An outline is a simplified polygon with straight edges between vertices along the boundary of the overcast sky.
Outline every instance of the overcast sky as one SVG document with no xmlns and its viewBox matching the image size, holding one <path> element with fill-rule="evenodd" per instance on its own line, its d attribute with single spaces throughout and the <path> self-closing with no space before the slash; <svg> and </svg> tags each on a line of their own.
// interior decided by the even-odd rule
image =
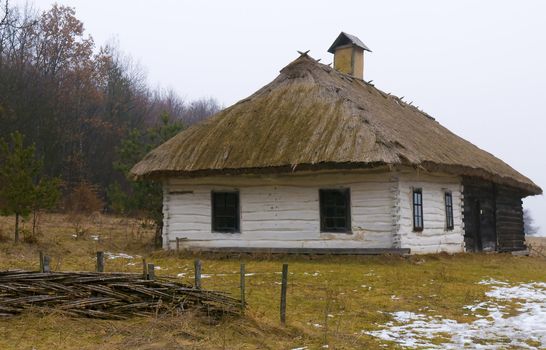
<svg viewBox="0 0 546 350">
<path fill-rule="evenodd" d="M 326 63 L 332 62 L 332 55 L 326 51 L 341 30 L 356 35 L 372 50 L 365 58 L 365 80 L 373 80 L 376 87 L 412 101 L 458 135 L 501 158 L 542 187 L 546 185 L 546 1 L 332 1 L 222 1 L 56 0 L 57 3 L 75 7 L 77 16 L 98 45 L 115 40 L 123 51 L 131 56 L 144 67 L 151 85 L 172 88 L 185 98 L 214 97 L 226 107 L 245 97 L 275 78 L 281 68 L 297 57 L 297 50 L 311 50 L 310 54 Z M 546 235 L 546 200 L 542 195 L 524 199 L 524 206 L 530 209 L 535 220 Z M 37 0 L 33 5 L 40 10 L 48 9 L 55 1 Z"/>
</svg>

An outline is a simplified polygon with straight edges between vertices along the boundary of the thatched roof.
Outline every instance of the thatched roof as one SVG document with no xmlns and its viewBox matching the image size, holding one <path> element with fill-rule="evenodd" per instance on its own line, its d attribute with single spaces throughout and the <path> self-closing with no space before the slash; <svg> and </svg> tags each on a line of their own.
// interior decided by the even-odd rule
<svg viewBox="0 0 546 350">
<path fill-rule="evenodd" d="M 543 191 L 530 180 L 499 159 L 454 134 L 420 110 L 403 102 L 397 97 L 384 93 L 370 84 L 337 71 L 304 54 L 284 68 L 276 79 L 249 97 L 220 112 L 214 116 L 185 130 L 152 151 L 130 171 L 134 177 L 200 176 L 204 175 L 271 172 L 288 172 L 302 170 L 362 168 L 386 165 L 392 166 L 405 165 L 431 171 L 478 177 L 518 188 L 527 194 L 539 194 Z"/>
</svg>

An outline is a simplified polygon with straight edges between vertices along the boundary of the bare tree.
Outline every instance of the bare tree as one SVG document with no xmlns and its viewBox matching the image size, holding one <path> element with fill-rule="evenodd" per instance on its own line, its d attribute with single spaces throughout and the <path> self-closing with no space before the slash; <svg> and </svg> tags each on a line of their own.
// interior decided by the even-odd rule
<svg viewBox="0 0 546 350">
<path fill-rule="evenodd" d="M 145 70 L 120 50 L 115 41 L 97 49 L 92 36 L 85 32 L 83 22 L 78 19 L 74 8 L 56 4 L 44 12 L 33 9 L 31 5 L 14 5 L 8 0 L 0 0 L 0 126 L 0 138 L 5 138 L 17 131 L 35 144 L 37 157 L 43 159 L 45 172 L 49 177 L 61 177 L 68 191 L 82 183 L 90 183 L 97 186 L 102 195 L 111 184 L 118 182 L 127 187 L 126 177 L 112 166 L 117 157 L 116 150 L 132 131 L 152 128 L 162 121 L 160 116 L 166 114 L 183 127 L 196 123 L 220 110 L 220 105 L 211 97 L 188 102 L 172 90 L 152 89 L 146 79 Z"/>
<path fill-rule="evenodd" d="M 539 232 L 539 227 L 534 225 L 534 219 L 532 218 L 530 210 L 525 208 L 523 211 L 524 229 L 525 234 L 530 236 L 537 235 Z"/>
<path fill-rule="evenodd" d="M 202 98 L 191 102 L 187 107 L 185 113 L 183 113 L 181 117 L 184 122 L 189 125 L 199 122 L 216 113 L 219 112 L 222 108 L 218 102 L 213 98 Z"/>
</svg>

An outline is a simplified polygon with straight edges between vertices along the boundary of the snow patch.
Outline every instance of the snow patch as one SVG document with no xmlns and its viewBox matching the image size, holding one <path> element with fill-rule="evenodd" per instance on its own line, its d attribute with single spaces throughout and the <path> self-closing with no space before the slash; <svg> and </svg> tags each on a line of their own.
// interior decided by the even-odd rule
<svg viewBox="0 0 546 350">
<path fill-rule="evenodd" d="M 463 348 L 480 349 L 504 349 L 508 348 L 529 349 L 539 349 L 546 348 L 546 282 L 534 282 L 511 285 L 506 282 L 491 279 L 482 281 L 478 284 L 492 286 L 491 290 L 484 294 L 491 300 L 463 307 L 479 319 L 470 323 L 462 323 L 449 319 L 445 319 L 440 316 L 431 316 L 405 311 L 391 313 L 393 320 L 382 325 L 382 329 L 375 331 L 363 331 L 362 333 L 374 336 L 383 340 L 395 342 L 404 347 L 434 349 L 459 349 Z M 511 316 L 505 311 L 506 307 L 500 304 L 505 301 L 511 301 L 515 303 L 519 314 Z M 435 338 L 445 340 L 440 344 L 432 343 Z M 529 344 L 541 344 L 537 346 Z M 480 310 L 480 314 L 475 313 Z"/>
<path fill-rule="evenodd" d="M 136 257 L 123 253 L 116 253 L 106 252 L 104 253 L 107 258 L 112 260 L 115 259 L 121 258 L 124 259 L 133 259 Z"/>
</svg>

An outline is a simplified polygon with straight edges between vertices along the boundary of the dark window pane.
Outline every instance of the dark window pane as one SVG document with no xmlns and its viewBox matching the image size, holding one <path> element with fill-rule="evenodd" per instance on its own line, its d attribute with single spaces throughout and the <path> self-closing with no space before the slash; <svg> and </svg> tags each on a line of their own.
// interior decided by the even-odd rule
<svg viewBox="0 0 546 350">
<path fill-rule="evenodd" d="M 345 208 L 343 207 L 336 207 L 335 210 L 335 216 L 340 217 L 344 217 L 346 214 Z"/>
<path fill-rule="evenodd" d="M 452 194 L 451 192 L 447 192 L 445 193 L 446 217 L 446 229 L 451 231 L 454 227 L 453 212 L 453 205 Z"/>
<path fill-rule="evenodd" d="M 417 231 L 421 231 L 423 228 L 423 221 L 422 190 L 420 189 L 414 189 L 413 192 L 413 222 L 414 230 Z"/>
<path fill-rule="evenodd" d="M 350 232 L 350 206 L 349 189 L 343 189 L 341 190 L 319 190 L 320 208 L 320 213 L 321 231 L 326 232 Z"/>
<path fill-rule="evenodd" d="M 215 232 L 239 232 L 240 223 L 239 208 L 239 194 L 236 192 L 213 192 L 212 195 L 212 230 Z"/>
<path fill-rule="evenodd" d="M 336 224 L 335 226 L 339 228 L 347 227 L 346 226 L 346 222 L 345 218 L 339 218 L 335 220 Z"/>
</svg>

